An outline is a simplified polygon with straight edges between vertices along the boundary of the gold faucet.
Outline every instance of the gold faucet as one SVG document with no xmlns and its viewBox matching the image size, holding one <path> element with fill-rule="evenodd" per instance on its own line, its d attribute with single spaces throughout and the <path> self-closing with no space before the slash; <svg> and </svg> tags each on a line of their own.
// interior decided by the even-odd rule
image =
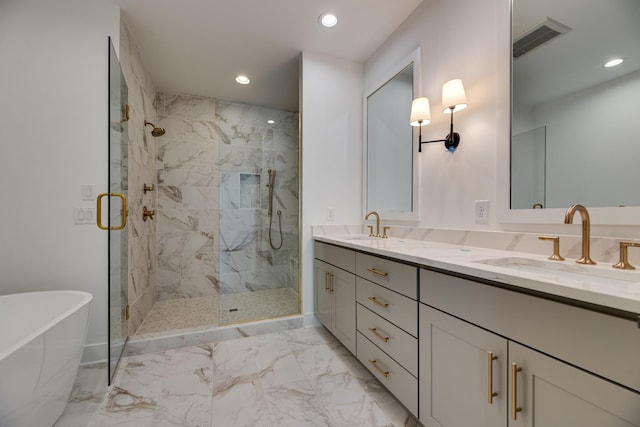
<svg viewBox="0 0 640 427">
<path fill-rule="evenodd" d="M 597 264 L 592 260 L 591 260 L 589 255 L 590 249 L 590 221 L 588 212 L 584 205 L 576 204 L 569 207 L 566 212 L 564 222 L 566 224 L 572 224 L 573 218 L 576 211 L 580 212 L 582 224 L 582 257 L 576 261 L 576 263 L 585 264 Z"/>
<path fill-rule="evenodd" d="M 640 247 L 640 242 L 624 241 L 620 241 L 619 246 L 620 249 L 619 254 L 620 255 L 619 262 L 612 267 L 619 269 L 633 270 L 636 268 L 628 262 L 628 247 Z"/>
<path fill-rule="evenodd" d="M 374 215 L 376 218 L 376 233 L 375 237 L 381 237 L 380 232 L 380 218 L 378 213 L 374 211 L 373 211 L 366 213 L 365 220 L 366 220 L 370 217 L 368 216 Z"/>
</svg>

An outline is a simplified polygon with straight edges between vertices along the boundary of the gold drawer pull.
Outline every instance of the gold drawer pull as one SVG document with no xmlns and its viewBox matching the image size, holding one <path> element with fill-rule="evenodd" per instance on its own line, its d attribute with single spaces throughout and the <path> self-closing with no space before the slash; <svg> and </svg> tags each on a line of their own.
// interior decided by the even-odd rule
<svg viewBox="0 0 640 427">
<path fill-rule="evenodd" d="M 388 273 L 380 271 L 374 268 L 369 268 L 368 271 L 372 273 L 380 276 L 387 277 L 388 275 Z"/>
<path fill-rule="evenodd" d="M 389 304 L 388 303 L 384 303 L 378 300 L 377 299 L 375 296 L 369 296 L 368 299 L 378 305 L 384 308 L 387 308 Z"/>
<path fill-rule="evenodd" d="M 493 398 L 499 394 L 493 391 L 493 361 L 499 359 L 492 352 L 488 352 L 488 402 L 491 406 L 493 403 Z"/>
<path fill-rule="evenodd" d="M 517 406 L 517 373 L 522 371 L 522 367 L 520 369 L 516 363 L 512 363 L 511 371 L 512 383 L 512 398 L 511 405 L 512 419 L 517 421 L 517 413 L 522 411 L 522 408 Z"/>
<path fill-rule="evenodd" d="M 379 338 L 385 342 L 388 342 L 390 338 L 385 336 L 381 334 L 377 331 L 377 328 L 370 328 L 372 327 L 368 328 L 370 332 L 374 334 L 375 336 Z"/>
<path fill-rule="evenodd" d="M 378 361 L 369 359 L 368 362 L 382 375 L 386 378 L 389 376 L 389 371 L 386 371 L 381 368 L 377 365 L 377 362 Z"/>
</svg>

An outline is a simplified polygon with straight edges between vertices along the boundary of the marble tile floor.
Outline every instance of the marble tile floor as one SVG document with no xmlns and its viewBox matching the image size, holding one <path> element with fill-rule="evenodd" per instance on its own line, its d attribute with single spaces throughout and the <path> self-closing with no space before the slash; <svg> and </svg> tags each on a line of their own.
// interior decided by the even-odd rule
<svg viewBox="0 0 640 427">
<path fill-rule="evenodd" d="M 329 426 L 333 427 L 418 426 L 417 422 L 343 346 L 322 327 L 297 329 L 125 358 L 121 362 L 113 384 L 107 391 L 105 384 L 106 364 L 82 368 L 65 411 L 54 427 L 97 427 L 112 426 L 159 427 L 166 426 L 213 427 L 284 427 Z"/>
<path fill-rule="evenodd" d="M 298 294 L 290 288 L 279 288 L 233 294 L 225 294 L 218 296 L 165 300 L 156 302 L 147 316 L 136 332 L 134 337 L 162 332 L 198 328 L 243 322 L 288 315 L 298 313 Z"/>
</svg>

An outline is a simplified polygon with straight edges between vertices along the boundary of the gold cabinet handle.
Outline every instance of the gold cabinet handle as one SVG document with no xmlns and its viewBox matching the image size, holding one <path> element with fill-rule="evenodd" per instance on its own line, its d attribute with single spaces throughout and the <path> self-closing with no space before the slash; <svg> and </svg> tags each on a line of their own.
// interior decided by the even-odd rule
<svg viewBox="0 0 640 427">
<path fill-rule="evenodd" d="M 377 365 L 377 361 L 375 360 L 369 359 L 368 362 L 382 375 L 386 378 L 389 376 L 389 371 L 387 371 L 383 370 L 380 366 Z"/>
<path fill-rule="evenodd" d="M 387 277 L 388 275 L 388 273 L 380 271 L 374 268 L 369 268 L 368 271 L 372 273 L 380 276 Z"/>
<path fill-rule="evenodd" d="M 491 406 L 493 403 L 493 398 L 499 394 L 493 391 L 493 361 L 499 359 L 492 352 L 488 352 L 488 402 Z"/>
<path fill-rule="evenodd" d="M 379 338 L 385 342 L 388 342 L 390 338 L 383 335 L 377 331 L 377 328 L 373 328 L 369 327 L 369 331 Z"/>
<path fill-rule="evenodd" d="M 375 296 L 369 296 L 368 299 L 378 305 L 384 308 L 386 308 L 390 305 L 388 303 L 384 303 L 378 300 L 377 299 Z"/>
<path fill-rule="evenodd" d="M 517 373 L 522 371 L 522 367 L 520 369 L 516 363 L 512 363 L 511 369 L 512 391 L 511 408 L 512 418 L 514 421 L 517 420 L 517 413 L 522 411 L 522 408 L 517 406 Z"/>
<path fill-rule="evenodd" d="M 98 227 L 103 230 L 115 230 L 115 231 L 124 229 L 126 226 L 126 219 L 127 211 L 126 196 L 120 193 L 101 193 L 97 196 L 96 203 L 96 222 Z M 111 227 L 106 226 L 102 224 L 102 208 L 101 204 L 104 197 L 108 197 L 110 196 L 117 197 L 121 199 L 122 202 L 121 215 L 122 220 L 120 225 Z"/>
</svg>

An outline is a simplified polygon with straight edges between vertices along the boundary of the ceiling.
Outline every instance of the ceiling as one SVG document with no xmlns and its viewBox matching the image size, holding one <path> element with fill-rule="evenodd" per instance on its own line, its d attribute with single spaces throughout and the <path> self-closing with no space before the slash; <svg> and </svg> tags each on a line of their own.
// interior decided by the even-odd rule
<svg viewBox="0 0 640 427">
<path fill-rule="evenodd" d="M 290 111 L 298 111 L 298 80 L 299 56 L 303 50 L 360 62 L 364 62 L 423 0 L 111 0 L 119 5 L 140 53 L 145 67 L 158 90 L 211 97 L 224 100 L 254 104 Z M 329 11 L 338 16 L 338 24 L 332 28 L 324 28 L 318 22 L 319 15 Z M 233 80 L 238 73 L 251 77 L 251 85 L 239 85 Z"/>
<path fill-rule="evenodd" d="M 513 35 L 517 37 L 528 29 L 540 23 L 547 17 L 551 18 L 571 28 L 571 31 L 557 37 L 515 60 L 513 64 L 514 80 L 514 97 L 521 104 L 534 107 L 628 74 L 640 70 L 640 0 L 514 0 Z M 612 68 L 603 68 L 605 61 L 620 56 L 626 60 L 622 65 Z"/>
</svg>

